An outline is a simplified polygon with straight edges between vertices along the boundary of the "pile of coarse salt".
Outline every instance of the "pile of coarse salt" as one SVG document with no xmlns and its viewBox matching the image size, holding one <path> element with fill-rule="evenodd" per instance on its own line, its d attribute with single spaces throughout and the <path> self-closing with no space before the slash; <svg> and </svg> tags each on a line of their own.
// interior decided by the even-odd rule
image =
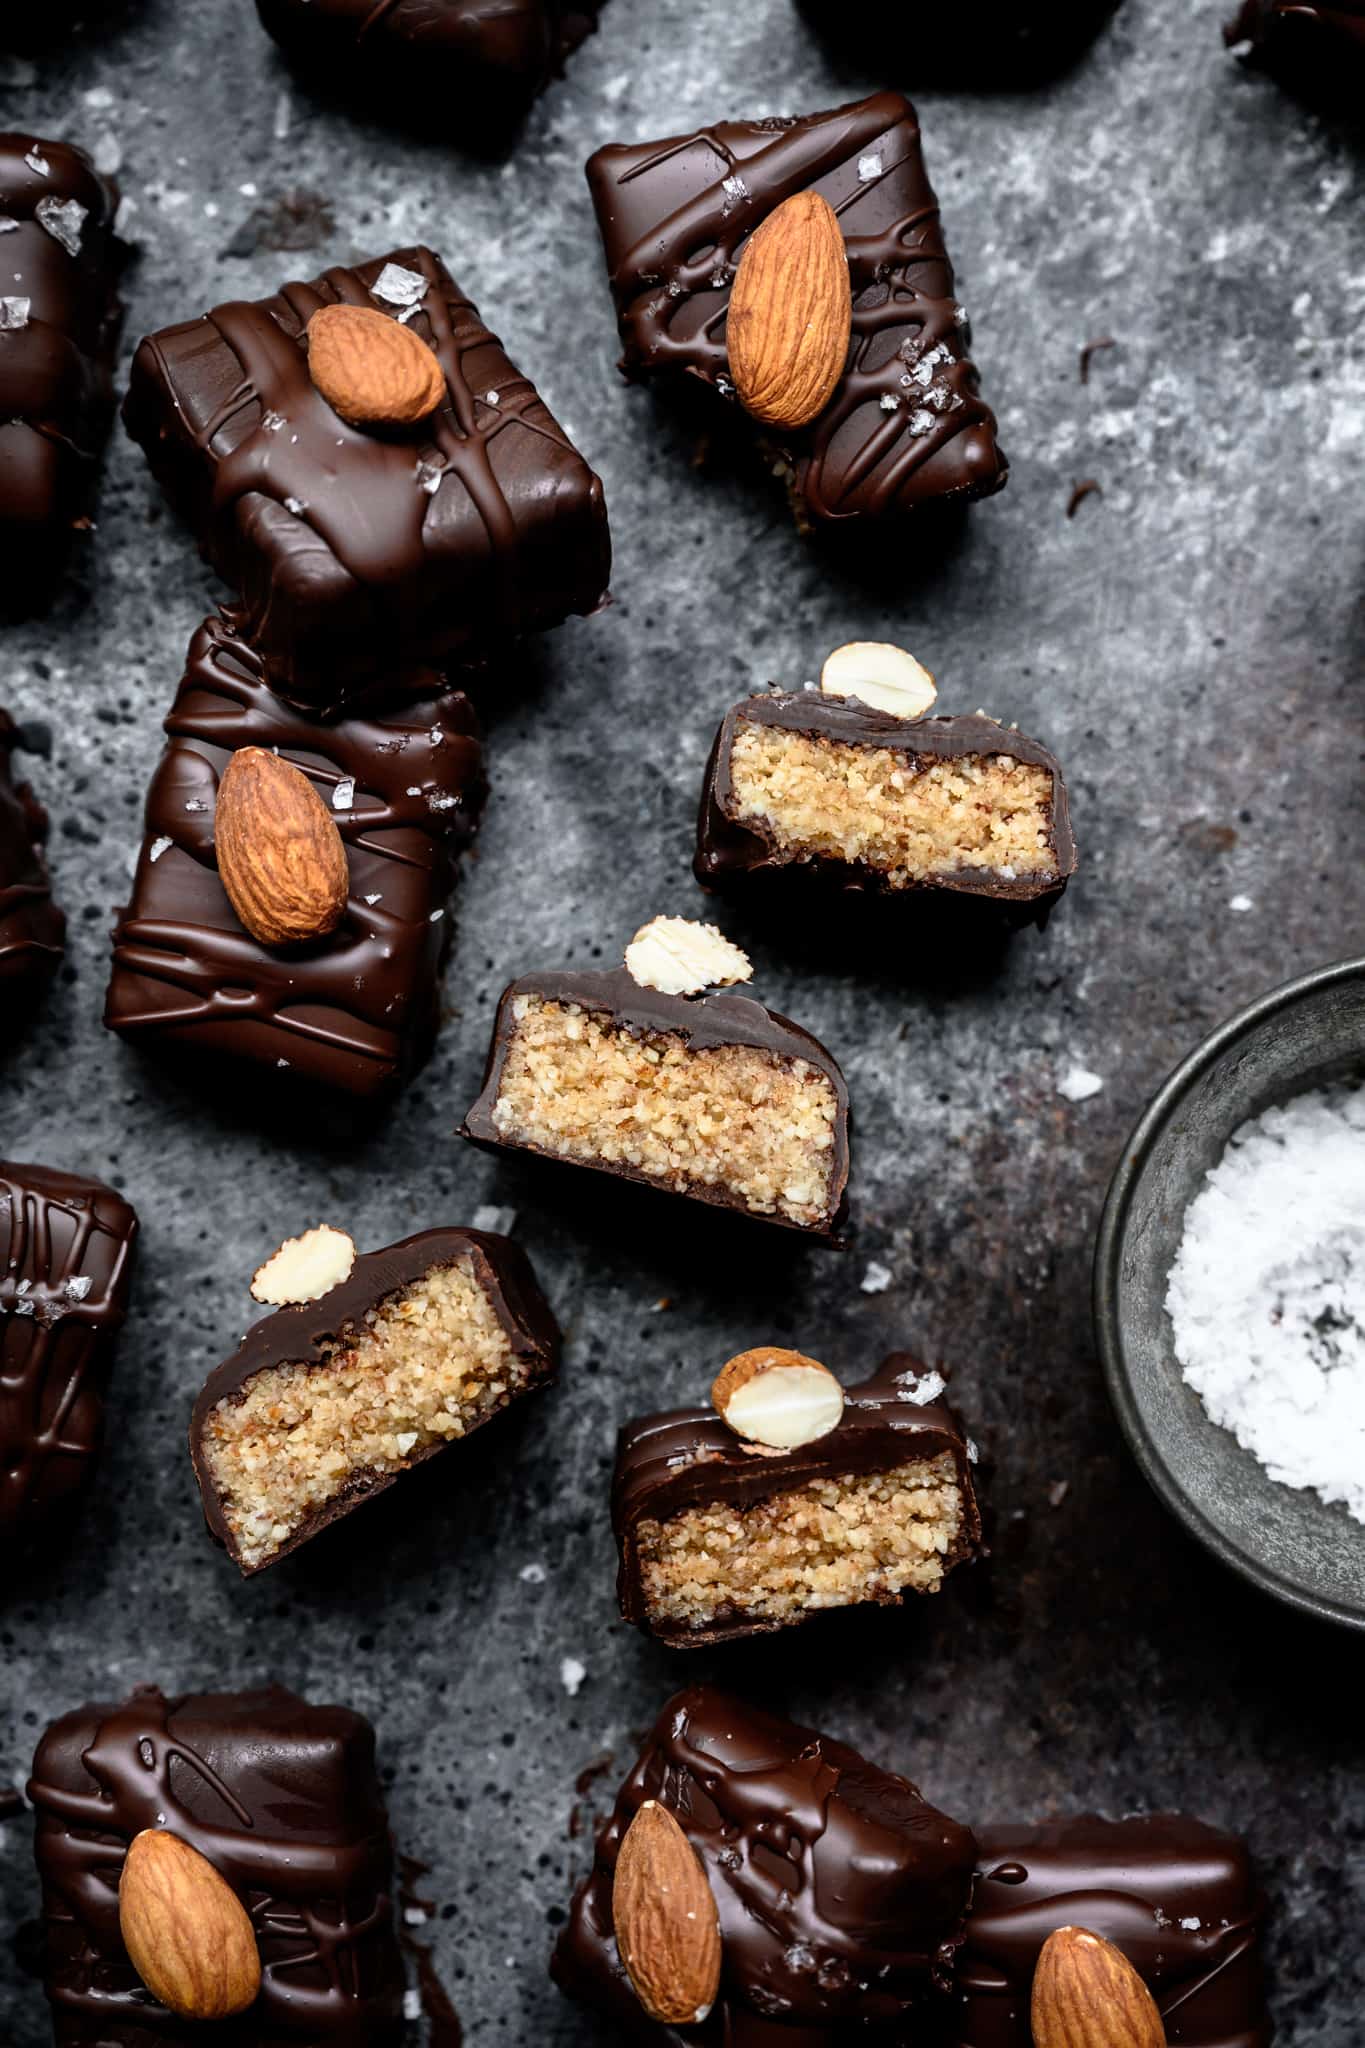
<svg viewBox="0 0 1365 2048">
<path fill-rule="evenodd" d="M 1327 1503 L 1343 1502 L 1353 1517 L 1365 1522 L 1365 1088 L 1334 1087 L 1304 1094 L 1242 1125 L 1187 1211 L 1182 1240 L 1169 1277 L 1167 1303 L 1184 1378 L 1199 1393 L 1208 1412 L 1283 1485 L 1315 1489 Z"/>
</svg>

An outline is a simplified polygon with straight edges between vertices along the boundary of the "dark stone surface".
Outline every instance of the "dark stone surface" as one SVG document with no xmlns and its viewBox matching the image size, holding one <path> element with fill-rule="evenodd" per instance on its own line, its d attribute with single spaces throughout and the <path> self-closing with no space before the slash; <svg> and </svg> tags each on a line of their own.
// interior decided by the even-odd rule
<svg viewBox="0 0 1365 2048">
<path fill-rule="evenodd" d="M 119 149 L 138 243 L 122 362 L 141 331 L 338 258 L 430 238 L 605 478 L 617 549 L 614 610 L 568 626 L 516 663 L 489 721 L 493 801 L 465 886 L 438 1053 L 378 1135 L 286 1130 L 254 1114 L 249 1086 L 190 1093 L 100 1031 L 108 927 L 127 886 L 143 792 L 188 638 L 217 591 L 124 442 L 111 453 L 87 578 L 45 622 L 6 632 L 2 699 L 53 727 L 52 759 L 33 763 L 73 942 L 53 1000 L 0 1075 L 2 1149 L 113 1179 L 142 1212 L 145 1256 L 111 1399 L 111 1445 L 69 1552 L 21 1580 L 7 1562 L 0 1625 L 0 1784 L 22 1775 L 47 1717 L 150 1676 L 173 1688 L 280 1680 L 374 1716 L 399 1837 L 431 1866 L 439 1956 L 477 2043 L 587 2044 L 593 2032 L 550 1988 L 544 1960 L 589 1840 L 569 1837 L 576 1772 L 609 1749 L 618 1767 L 682 1675 L 709 1675 L 848 1738 L 963 1818 L 1178 1802 L 1249 1834 L 1275 1897 L 1276 2008 L 1288 2048 L 1349 2048 L 1365 2005 L 1361 1644 L 1283 1615 L 1208 1564 L 1163 1515 L 1122 1453 L 1093 1360 L 1088 1252 L 1108 1172 L 1152 1085 L 1212 1022 L 1271 983 L 1361 945 L 1365 863 L 1361 670 L 1364 414 L 1361 148 L 1223 52 L 1220 1 L 1130 0 L 1070 74 L 1023 92 L 986 94 L 837 59 L 785 0 L 615 0 L 504 166 L 325 108 L 287 78 L 244 0 L 132 0 L 46 56 L 0 70 L 6 120 Z M 728 912 L 766 999 L 814 1030 L 846 1065 L 860 1134 L 846 1256 L 481 1155 L 447 1137 L 475 1094 L 498 989 L 531 967 L 607 964 L 647 915 L 699 907 L 689 873 L 694 797 L 717 719 L 751 683 L 800 683 L 843 638 L 898 637 L 939 674 L 943 710 L 987 708 L 1052 745 L 1068 769 L 1083 868 L 1045 936 L 1020 935 L 998 967 L 945 946 L 854 957 L 835 932 L 782 943 Z M 760 482 L 697 470 L 677 415 L 616 381 L 611 317 L 580 167 L 593 146 L 719 114 L 808 110 L 887 82 L 916 92 L 985 385 L 1015 467 L 1007 492 L 948 529 L 916 528 L 877 577 L 800 544 Z M 854 1379 L 894 1344 L 940 1359 L 993 1467 L 997 1558 L 926 1606 L 685 1660 L 615 1622 L 606 1490 L 620 1417 L 699 1396 L 732 1351 L 768 1339 L 797 1344 Z M 568 1333 L 561 1385 L 275 1571 L 245 1585 L 204 1535 L 183 1438 L 193 1392 L 251 1319 L 248 1275 L 284 1234 L 326 1218 L 374 1245 L 505 1202 Z M 44 2008 L 11 1943 L 36 1904 L 26 1816 L 0 1826 L 0 2010 L 13 2048 L 46 2040 Z M 1079 1104 L 1057 1092 L 1074 1063 L 1105 1081 Z M 885 1293 L 859 1289 L 870 1259 L 893 1271 Z M 1114 335 L 1081 385 L 1079 350 Z M 560 1676 L 566 1657 L 588 1667 L 574 1698 Z M 1066 518 L 1075 482 L 1103 485 Z"/>
</svg>

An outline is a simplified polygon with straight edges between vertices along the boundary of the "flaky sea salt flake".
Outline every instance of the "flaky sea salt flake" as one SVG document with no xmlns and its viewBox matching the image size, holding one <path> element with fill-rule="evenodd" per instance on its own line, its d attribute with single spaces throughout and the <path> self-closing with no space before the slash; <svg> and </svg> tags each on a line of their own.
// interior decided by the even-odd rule
<svg viewBox="0 0 1365 2048">
<path fill-rule="evenodd" d="M 88 209 L 72 198 L 61 202 L 51 195 L 38 200 L 34 213 L 39 223 L 73 258 L 79 253 L 84 222 L 88 216 Z"/>
<path fill-rule="evenodd" d="M 386 263 L 370 288 L 370 295 L 394 306 L 408 308 L 417 306 L 428 291 L 428 279 L 421 274 L 394 263 Z"/>
</svg>

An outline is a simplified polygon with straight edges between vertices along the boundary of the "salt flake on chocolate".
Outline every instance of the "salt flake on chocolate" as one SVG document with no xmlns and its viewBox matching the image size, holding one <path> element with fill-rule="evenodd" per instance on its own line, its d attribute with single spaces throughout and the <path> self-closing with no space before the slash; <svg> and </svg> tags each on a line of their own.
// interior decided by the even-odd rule
<svg viewBox="0 0 1365 2048">
<path fill-rule="evenodd" d="M 415 308 L 427 293 L 429 280 L 421 274 L 394 263 L 386 263 L 370 288 L 370 295 L 391 305 L 402 308 Z"/>
<path fill-rule="evenodd" d="M 79 253 L 84 222 L 88 216 L 88 209 L 72 198 L 62 202 L 49 195 L 38 201 L 35 212 L 39 224 L 73 257 Z"/>
<path fill-rule="evenodd" d="M 23 296 L 0 297 L 0 331 L 19 331 L 28 326 L 31 310 L 31 299 Z"/>
</svg>

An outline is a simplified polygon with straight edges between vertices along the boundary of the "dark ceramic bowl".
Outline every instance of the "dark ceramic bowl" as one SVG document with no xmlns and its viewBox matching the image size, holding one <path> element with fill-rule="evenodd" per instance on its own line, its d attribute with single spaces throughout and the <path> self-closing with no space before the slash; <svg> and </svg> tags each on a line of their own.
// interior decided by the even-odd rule
<svg viewBox="0 0 1365 2048">
<path fill-rule="evenodd" d="M 1330 965 L 1269 993 L 1227 1021 L 1181 1064 L 1157 1094 L 1128 1143 L 1110 1188 L 1099 1231 L 1094 1276 L 1094 1310 L 1102 1363 L 1118 1418 L 1142 1473 L 1168 1508 L 1216 1556 L 1275 1598 L 1326 1619 L 1365 1630 L 1365 1526 L 1309 1491 L 1278 1485 L 1230 1433 L 1214 1425 L 1178 1367 L 1164 1298 L 1187 1207 L 1233 1132 L 1249 1118 L 1310 1088 L 1365 1072 L 1365 959 Z"/>
</svg>

